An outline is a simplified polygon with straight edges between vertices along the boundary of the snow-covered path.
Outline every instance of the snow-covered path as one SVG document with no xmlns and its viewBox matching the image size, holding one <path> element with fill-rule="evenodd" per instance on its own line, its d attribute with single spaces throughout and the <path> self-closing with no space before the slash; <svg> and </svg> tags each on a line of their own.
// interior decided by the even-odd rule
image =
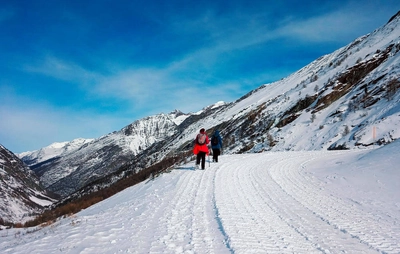
<svg viewBox="0 0 400 254">
<path fill-rule="evenodd" d="M 155 179 L 132 187 L 74 216 L 63 219 L 52 225 L 36 231 L 15 229 L 0 232 L 0 253 L 400 253 L 400 208 L 398 182 L 399 173 L 390 171 L 385 174 L 360 172 L 358 159 L 367 152 L 342 151 L 338 152 L 287 152 L 222 156 L 219 164 L 212 164 L 204 170 L 193 170 L 192 165 L 185 165 Z M 364 191 L 360 186 L 383 183 L 374 197 L 369 195 L 367 186 Z M 363 184 L 349 184 L 360 176 L 364 177 Z"/>
<path fill-rule="evenodd" d="M 218 171 L 217 176 L 216 204 L 227 235 L 231 236 L 230 243 L 231 249 L 245 254 L 249 249 L 270 253 L 339 253 L 346 250 L 352 253 L 362 253 L 371 252 L 371 249 L 386 252 L 400 253 L 400 247 L 400 232 L 398 227 L 391 231 L 393 221 L 376 221 L 372 215 L 358 208 L 356 204 L 335 196 L 329 192 L 325 192 L 320 182 L 302 169 L 312 159 L 331 159 L 333 154 L 314 152 L 289 153 L 271 154 L 264 156 L 252 155 L 256 158 L 250 160 L 247 168 L 234 166 L 225 170 L 230 170 L 229 175 L 223 172 L 224 166 Z M 224 191 L 224 186 L 228 185 L 228 191 Z"/>
</svg>

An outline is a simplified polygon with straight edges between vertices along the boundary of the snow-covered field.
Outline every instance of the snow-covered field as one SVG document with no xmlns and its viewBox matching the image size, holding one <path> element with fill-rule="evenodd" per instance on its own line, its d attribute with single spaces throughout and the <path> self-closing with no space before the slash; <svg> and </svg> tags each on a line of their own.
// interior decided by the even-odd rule
<svg viewBox="0 0 400 254">
<path fill-rule="evenodd" d="M 400 253 L 400 142 L 396 141 L 382 148 L 356 151 L 325 151 L 283 152 L 221 156 L 219 163 L 207 164 L 206 170 L 193 170 L 193 164 L 187 164 L 157 178 L 134 186 L 73 216 L 62 219 L 52 225 L 41 228 L 0 230 L 0 253 L 285 253 Z"/>
</svg>

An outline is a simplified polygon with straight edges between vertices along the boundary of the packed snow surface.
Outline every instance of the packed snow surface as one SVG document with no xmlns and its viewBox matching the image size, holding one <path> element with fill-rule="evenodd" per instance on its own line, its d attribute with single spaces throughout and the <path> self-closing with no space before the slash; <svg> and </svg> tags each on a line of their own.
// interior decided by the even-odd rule
<svg viewBox="0 0 400 254">
<path fill-rule="evenodd" d="M 194 170 L 193 163 L 180 166 L 170 172 L 132 187 L 73 216 L 61 219 L 49 226 L 25 229 L 0 230 L 0 253 L 286 253 L 400 253 L 400 142 L 396 141 L 384 147 L 369 150 L 276 152 L 220 156 L 220 163 L 208 163 L 205 170 Z"/>
</svg>

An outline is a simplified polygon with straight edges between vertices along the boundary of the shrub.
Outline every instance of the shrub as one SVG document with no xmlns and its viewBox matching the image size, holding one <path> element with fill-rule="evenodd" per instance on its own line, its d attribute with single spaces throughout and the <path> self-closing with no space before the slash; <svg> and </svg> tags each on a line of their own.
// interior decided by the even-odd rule
<svg viewBox="0 0 400 254">
<path fill-rule="evenodd" d="M 393 98 L 400 86 L 400 81 L 395 78 L 393 79 L 391 79 L 387 84 L 387 88 L 386 92 L 385 97 L 387 100 L 392 100 Z"/>
<path fill-rule="evenodd" d="M 345 136 L 349 134 L 350 133 L 350 129 L 349 126 L 345 125 L 344 131 L 343 131 L 342 135 Z"/>
<path fill-rule="evenodd" d="M 315 122 L 316 116 L 313 112 L 311 115 L 311 119 L 310 119 L 313 124 L 314 120 Z"/>
</svg>

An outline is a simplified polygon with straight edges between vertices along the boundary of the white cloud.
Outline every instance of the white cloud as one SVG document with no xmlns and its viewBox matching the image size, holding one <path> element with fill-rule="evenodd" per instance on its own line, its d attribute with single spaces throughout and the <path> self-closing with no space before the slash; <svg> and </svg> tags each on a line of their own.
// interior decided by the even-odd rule
<svg viewBox="0 0 400 254">
<path fill-rule="evenodd" d="M 229 54 L 237 55 L 238 51 L 279 38 L 291 38 L 296 37 L 313 41 L 326 40 L 334 37 L 339 32 L 339 28 L 327 30 L 325 25 L 334 22 L 338 24 L 346 23 L 345 15 L 330 14 L 326 16 L 314 17 L 304 21 L 294 20 L 284 23 L 281 27 L 273 29 L 268 26 L 262 13 L 250 14 L 236 12 L 222 17 L 211 11 L 207 11 L 203 15 L 184 21 L 177 18 L 169 25 L 179 33 L 184 34 L 194 29 L 207 35 L 206 43 L 200 47 L 193 49 L 180 59 L 174 61 L 163 67 L 144 67 L 134 68 L 128 65 L 117 67 L 113 66 L 112 73 L 95 73 L 84 68 L 77 63 L 59 58 L 52 55 L 47 55 L 38 63 L 24 66 L 26 71 L 42 74 L 57 79 L 72 82 L 86 89 L 92 96 L 104 99 L 114 98 L 130 102 L 135 108 L 139 108 L 148 103 L 160 104 L 163 99 L 163 105 L 172 104 L 180 98 L 176 94 L 191 90 L 198 90 L 197 87 L 221 86 L 220 95 L 226 97 L 232 94 L 232 89 L 224 88 L 224 84 L 233 82 L 228 80 L 219 80 L 220 72 L 230 72 Z M 267 77 L 272 74 L 264 73 L 252 78 L 246 77 L 237 78 L 237 73 L 232 73 L 232 78 L 236 83 L 243 82 L 253 82 L 265 83 L 260 77 Z"/>
<path fill-rule="evenodd" d="M 96 86 L 95 92 L 97 92 L 105 96 L 114 96 L 119 98 L 128 99 L 133 99 L 142 102 L 148 100 L 151 96 L 163 91 L 163 85 L 165 86 L 168 81 L 165 71 L 161 70 L 146 68 L 140 69 L 130 69 L 122 70 L 110 76 L 102 78 Z"/>
<path fill-rule="evenodd" d="M 200 48 L 193 53 L 196 55 L 201 55 L 207 57 L 204 59 L 217 59 L 218 55 L 225 52 L 229 52 L 265 42 L 276 37 L 272 32 L 271 34 L 272 29 L 266 21 L 267 13 L 247 13 L 239 11 L 230 12 L 222 15 L 211 10 L 207 10 L 205 13 L 189 20 L 176 20 L 172 23 L 171 28 L 176 30 L 176 33 L 190 33 L 190 31 L 195 31 L 200 34 L 204 34 L 205 40 L 203 48 Z"/>
<path fill-rule="evenodd" d="M 14 152 L 20 152 L 39 149 L 52 143 L 57 142 L 69 141 L 76 138 L 96 138 L 123 127 L 121 119 L 111 115 L 97 115 L 90 112 L 76 112 L 72 110 L 61 110 L 48 105 L 34 103 L 26 101 L 22 98 L 14 97 L 16 98 L 8 98 L 6 103 L 0 105 L 0 142 L 7 148 Z"/>
<path fill-rule="evenodd" d="M 91 80 L 95 80 L 101 77 L 97 74 L 87 70 L 80 66 L 79 64 L 56 57 L 52 55 L 47 55 L 34 63 L 27 64 L 23 66 L 23 70 L 27 72 L 36 73 L 40 74 L 57 79 L 65 81 L 69 81 L 81 83 L 86 83 Z"/>
<path fill-rule="evenodd" d="M 384 17 L 389 18 L 389 16 L 386 17 L 383 4 L 378 4 L 379 8 L 371 2 L 360 3 L 359 1 L 348 1 L 348 2 L 341 4 L 339 9 L 334 9 L 330 12 L 325 12 L 321 15 L 311 16 L 305 19 L 300 19 L 293 17 L 289 17 L 282 22 L 281 25 L 277 31 L 280 37 L 292 38 L 295 44 L 297 39 L 311 44 L 317 42 L 340 42 L 344 44 L 350 43 L 350 42 L 358 37 L 370 32 L 379 27 L 376 27 L 376 18 Z"/>
</svg>

